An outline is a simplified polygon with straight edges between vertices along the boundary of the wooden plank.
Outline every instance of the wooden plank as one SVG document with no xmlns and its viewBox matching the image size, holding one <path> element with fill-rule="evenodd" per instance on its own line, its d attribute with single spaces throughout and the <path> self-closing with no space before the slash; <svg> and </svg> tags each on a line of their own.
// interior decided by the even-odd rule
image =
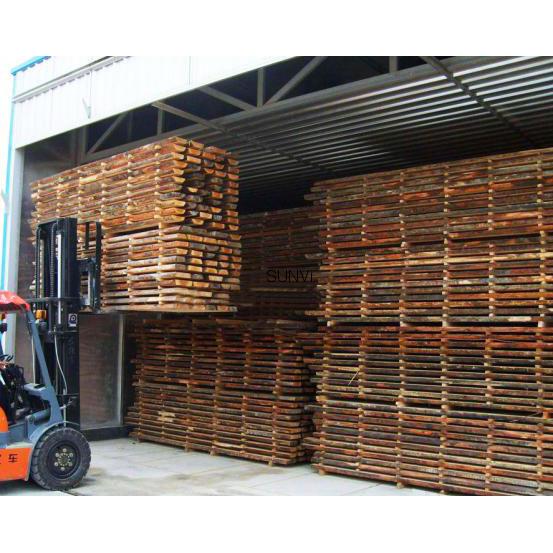
<svg viewBox="0 0 553 553">
<path fill-rule="evenodd" d="M 230 319 L 196 319 L 181 318 L 162 320 L 137 320 L 133 325 L 132 333 L 136 346 L 134 382 L 135 400 L 126 420 L 133 428 L 132 435 L 140 439 L 176 445 L 191 449 L 284 465 L 296 463 L 308 458 L 302 440 L 311 432 L 311 418 L 305 407 L 314 399 L 309 370 L 304 362 L 299 335 L 310 328 L 310 324 L 297 321 L 274 321 Z"/>
<path fill-rule="evenodd" d="M 237 161 L 226 151 L 179 138 L 170 138 L 70 170 L 35 182 L 31 185 L 34 208 L 31 226 L 54 217 L 73 216 L 82 224 L 93 221 L 101 221 L 105 235 L 103 243 L 103 308 L 121 310 L 150 310 L 157 305 L 159 311 L 226 312 L 233 310 L 230 293 L 238 288 L 241 260 L 237 207 L 239 171 Z"/>
<path fill-rule="evenodd" d="M 490 495 L 550 495 L 552 491 L 552 429 L 550 415 L 553 404 L 553 328 L 551 324 L 553 197 L 553 149 L 543 149 L 330 180 L 315 184 L 309 197 L 320 211 L 321 267 L 317 281 L 322 298 L 318 309 L 311 312 L 322 320 L 318 332 L 303 334 L 306 360 L 312 369 L 317 401 L 312 408 L 316 432 L 303 442 L 314 451 L 313 464 L 320 471 L 463 494 Z"/>
<path fill-rule="evenodd" d="M 318 240 L 318 213 L 311 207 L 300 208 L 257 213 L 240 217 L 240 223 L 242 250 L 242 267 L 239 290 L 233 293 L 232 303 L 236 305 L 243 316 L 263 317 L 304 318 L 307 312 L 316 309 L 319 299 L 316 286 L 319 247 Z"/>
</svg>

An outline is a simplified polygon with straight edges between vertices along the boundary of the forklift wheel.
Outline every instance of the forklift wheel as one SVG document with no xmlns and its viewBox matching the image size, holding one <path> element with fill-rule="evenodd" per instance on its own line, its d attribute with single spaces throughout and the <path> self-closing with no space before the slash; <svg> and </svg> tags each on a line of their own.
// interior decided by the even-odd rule
<svg viewBox="0 0 553 553">
<path fill-rule="evenodd" d="M 31 464 L 31 478 L 41 487 L 50 490 L 68 490 L 78 485 L 87 473 L 90 465 L 91 457 L 90 447 L 85 437 L 77 430 L 66 427 L 57 427 L 43 434 L 34 449 Z"/>
</svg>

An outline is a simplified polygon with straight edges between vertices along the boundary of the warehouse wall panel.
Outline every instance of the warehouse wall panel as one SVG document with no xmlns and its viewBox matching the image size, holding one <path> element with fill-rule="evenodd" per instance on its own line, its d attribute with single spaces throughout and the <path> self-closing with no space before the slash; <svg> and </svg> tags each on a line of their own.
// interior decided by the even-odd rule
<svg viewBox="0 0 553 553">
<path fill-rule="evenodd" d="M 80 67 L 74 67 L 75 61 L 67 61 L 50 58 L 16 74 L 14 145 L 18 148 L 116 114 L 266 65 L 280 61 L 285 57 L 253 57 L 231 58 L 199 57 L 113 57 L 96 60 L 82 59 Z"/>
<path fill-rule="evenodd" d="M 98 59 L 98 56 L 54 56 L 35 64 L 28 68 L 17 73 L 16 80 L 15 94 L 20 95 L 46 83 L 92 63 Z"/>
</svg>

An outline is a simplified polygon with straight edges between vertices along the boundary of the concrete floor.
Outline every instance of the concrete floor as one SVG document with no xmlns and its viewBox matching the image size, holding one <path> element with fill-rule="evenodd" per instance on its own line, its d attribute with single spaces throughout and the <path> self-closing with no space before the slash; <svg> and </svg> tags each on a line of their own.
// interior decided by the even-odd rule
<svg viewBox="0 0 553 553">
<path fill-rule="evenodd" d="M 320 476 L 308 464 L 290 467 L 270 467 L 266 465 L 223 456 L 214 456 L 151 443 L 139 443 L 130 439 L 120 439 L 91 443 L 92 453 L 92 464 L 89 473 L 81 485 L 70 493 L 74 495 L 99 495 L 103 496 L 134 495 L 244 495 L 265 496 L 269 495 L 302 496 L 322 495 L 327 496 L 436 496 L 440 494 L 417 489 L 399 489 L 395 486 L 359 479 L 328 475 Z M 45 492 L 31 483 L 15 482 L 0 485 L 0 495 L 67 495 L 60 492 Z"/>
</svg>

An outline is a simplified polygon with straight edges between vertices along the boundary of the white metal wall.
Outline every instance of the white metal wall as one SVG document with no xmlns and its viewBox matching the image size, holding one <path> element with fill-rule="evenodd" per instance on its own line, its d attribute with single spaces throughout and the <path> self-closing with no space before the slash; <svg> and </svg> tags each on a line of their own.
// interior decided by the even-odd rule
<svg viewBox="0 0 553 553">
<path fill-rule="evenodd" d="M 285 57 L 194 57 L 125 57 L 93 58 L 50 58 L 16 74 L 15 98 L 14 147 L 18 148 L 113 115 L 260 67 L 286 59 Z"/>
<path fill-rule="evenodd" d="M 16 75 L 15 84 L 15 95 L 19 95 L 32 89 L 68 74 L 90 64 L 99 59 L 98 56 L 79 57 L 62 56 L 58 57 L 50 57 L 38 63 L 34 64 L 26 70 L 19 71 Z"/>
</svg>

